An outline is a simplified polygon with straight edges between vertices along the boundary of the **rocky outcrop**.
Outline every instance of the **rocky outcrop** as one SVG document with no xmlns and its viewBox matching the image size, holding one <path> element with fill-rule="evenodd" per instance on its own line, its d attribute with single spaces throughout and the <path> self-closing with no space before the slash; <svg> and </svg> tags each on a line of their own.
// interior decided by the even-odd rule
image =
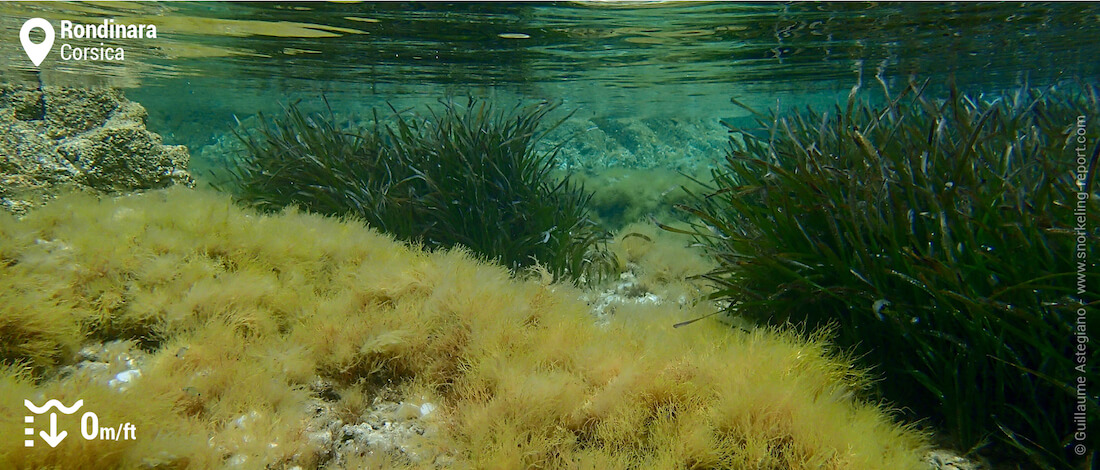
<svg viewBox="0 0 1100 470">
<path fill-rule="evenodd" d="M 119 90 L 108 88 L 76 88 L 47 86 L 32 88 L 15 85 L 0 85 L 0 207 L 18 214 L 49 199 L 62 187 L 75 187 L 107 192 L 121 192 L 164 187 L 180 183 L 192 185 L 193 181 L 186 169 L 190 157 L 186 147 L 163 144 L 160 136 L 145 129 L 147 113 L 140 104 L 127 100 Z"/>
</svg>

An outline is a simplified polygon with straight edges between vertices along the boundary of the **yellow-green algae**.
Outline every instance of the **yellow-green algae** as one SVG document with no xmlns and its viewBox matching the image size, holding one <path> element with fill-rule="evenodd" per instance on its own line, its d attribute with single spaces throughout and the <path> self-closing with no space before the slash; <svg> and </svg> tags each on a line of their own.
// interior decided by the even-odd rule
<svg viewBox="0 0 1100 470">
<path fill-rule="evenodd" d="M 356 222 L 290 211 L 269 217 L 234 206 L 227 197 L 205 191 L 176 188 L 125 197 L 65 196 L 19 219 L 0 213 L 0 350 L 7 365 L 0 373 L 0 468 L 221 468 L 232 455 L 248 469 L 325 466 L 327 455 L 305 436 L 307 384 L 318 377 L 333 382 L 339 395 L 372 394 L 384 383 L 436 402 L 438 431 L 424 434 L 420 449 L 448 456 L 449 468 L 918 469 L 927 437 L 895 422 L 888 411 L 853 397 L 869 380 L 845 358 L 830 354 L 823 338 L 769 330 L 740 331 L 707 321 L 674 330 L 668 325 L 701 312 L 651 305 L 620 308 L 609 325 L 597 326 L 573 288 L 515 279 L 505 269 L 476 259 L 462 250 L 430 253 L 398 243 Z M 103 423 L 134 422 L 137 440 L 104 442 L 80 440 L 75 423 L 63 424 L 71 436 L 56 447 L 23 447 L 24 398 L 40 404 L 48 397 L 70 404 L 81 398 Z M 152 350 L 139 378 L 121 392 L 77 374 L 65 376 L 56 373 L 84 343 L 119 339 L 136 341 Z M 368 468 L 432 468 L 432 454 L 413 462 L 399 455 L 348 456 L 347 465 Z M 247 413 L 254 422 L 246 431 L 232 421 Z"/>
</svg>

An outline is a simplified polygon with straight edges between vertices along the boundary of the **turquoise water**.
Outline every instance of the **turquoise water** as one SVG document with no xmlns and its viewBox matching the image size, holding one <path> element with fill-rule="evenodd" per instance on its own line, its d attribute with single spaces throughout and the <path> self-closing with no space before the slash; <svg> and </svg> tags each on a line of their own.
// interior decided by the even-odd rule
<svg viewBox="0 0 1100 470">
<path fill-rule="evenodd" d="M 545 4 L 423 4 L 381 3 L 237 4 L 185 3 L 8 4 L 0 34 L 14 39 L 24 18 L 31 16 L 131 19 L 161 25 L 157 40 L 130 41 L 125 63 L 64 63 L 52 56 L 37 70 L 12 40 L 7 41 L 0 62 L 5 80 L 117 84 L 149 110 L 153 129 L 196 150 L 224 132 L 234 119 L 299 98 L 314 102 L 323 91 L 337 106 L 354 110 L 383 103 L 431 101 L 445 94 L 556 99 L 585 117 L 698 119 L 711 121 L 739 113 L 727 100 L 732 96 L 757 107 L 830 103 L 855 85 L 877 86 L 875 75 L 894 85 L 913 74 L 941 85 L 952 75 L 963 90 L 995 91 L 1027 81 L 1035 86 L 1100 75 L 1100 7 L 1091 4 L 1003 3 L 928 4 L 896 3 L 795 3 L 791 4 L 582 2 Z"/>
<path fill-rule="evenodd" d="M 485 156 L 507 145 L 467 144 L 475 139 L 439 140 L 445 144 L 417 148 L 427 138 L 423 135 L 401 142 L 391 134 L 377 140 L 392 147 L 369 155 L 387 155 L 394 160 L 375 167 L 361 164 L 362 148 L 341 154 L 343 141 L 331 145 L 332 152 L 303 151 L 301 132 L 316 129 L 301 124 L 280 143 L 297 163 L 270 158 L 271 166 L 255 171 L 278 183 L 254 190 L 256 206 L 279 198 L 263 191 L 301 196 L 318 204 L 303 209 L 322 213 L 372 215 L 365 207 L 381 212 L 417 197 L 399 194 L 372 206 L 371 191 L 390 197 L 390 188 L 429 180 L 430 169 L 444 166 L 437 161 L 396 158 L 426 148 L 448 155 L 453 166 L 436 187 L 455 191 L 423 191 L 435 198 L 404 213 L 396 212 L 367 223 L 402 239 L 414 239 L 430 247 L 468 246 L 487 258 L 504 259 L 490 250 L 479 252 L 471 241 L 436 241 L 422 234 L 444 222 L 477 232 L 474 242 L 496 242 L 515 234 L 515 247 L 539 248 L 591 228 L 587 243 L 603 248 L 602 243 L 647 246 L 660 236 L 681 237 L 667 243 L 677 249 L 649 259 L 656 271 L 662 263 L 687 265 L 681 270 L 664 270 L 664 281 L 680 281 L 703 273 L 712 261 L 742 266 L 743 253 L 721 252 L 709 260 L 696 260 L 703 239 L 737 240 L 732 203 L 714 218 L 698 208 L 725 197 L 775 196 L 779 203 L 767 205 L 756 228 L 787 224 L 788 233 L 801 233 L 815 250 L 825 246 L 812 238 L 841 230 L 818 220 L 817 233 L 800 225 L 801 209 L 821 210 L 811 199 L 850 182 L 869 192 L 835 193 L 836 213 L 860 215 L 873 209 L 908 215 L 889 218 L 879 226 L 853 224 L 851 240 L 860 241 L 865 232 L 878 227 L 891 234 L 909 228 L 915 237 L 865 250 L 870 268 L 882 268 L 884 280 L 908 282 L 896 290 L 919 299 L 932 291 L 891 263 L 911 264 L 934 279 L 962 280 L 954 265 L 934 264 L 941 247 L 950 259 L 968 243 L 988 251 L 990 259 L 1035 251 L 1037 260 L 1067 261 L 1070 250 L 1051 252 L 1052 240 L 1064 242 L 1072 229 L 1052 209 L 1067 210 L 1072 197 L 1096 200 L 1095 186 L 1072 195 L 1068 189 L 1085 186 L 1096 166 L 1096 88 L 1100 71 L 1100 4 L 1074 3 L 815 3 L 589 2 L 523 4 L 495 3 L 240 3 L 200 2 L 152 3 L 75 2 L 71 3 L 0 3 L 0 108 L 9 122 L 0 123 L 0 205 L 19 216 L 53 199 L 52 186 L 81 185 L 106 193 L 122 193 L 210 179 L 224 176 L 226 166 L 248 160 L 235 132 L 259 133 L 258 113 L 280 117 L 294 102 L 307 112 L 331 109 L 341 126 L 349 120 L 363 125 L 373 109 L 392 117 L 388 109 L 443 109 L 440 100 L 473 96 L 507 108 L 515 103 L 552 102 L 558 105 L 543 122 L 564 121 L 540 142 L 538 150 L 560 150 L 551 166 L 530 171 L 504 172 L 490 157 L 478 162 L 468 157 L 474 152 L 446 152 L 475 149 Z M 963 371 L 934 369 L 937 380 L 971 373 L 977 377 L 1001 363 L 984 362 L 987 358 L 1008 364 L 995 372 L 1004 380 L 966 383 L 998 397 L 971 397 L 963 385 L 953 390 L 967 408 L 982 409 L 986 398 L 993 404 L 1009 403 L 1028 425 L 1044 426 L 1043 418 L 1066 418 L 1059 410 L 1043 409 L 1044 401 L 1007 402 L 1003 395 L 1028 395 L 1031 389 L 1005 391 L 1015 383 L 1030 383 L 1031 367 L 1047 366 L 1050 358 L 1065 358 L 1068 321 L 1047 322 L 1050 344 L 1029 341 L 1042 322 L 1020 314 L 1006 298 L 1043 279 L 1035 289 L 1039 310 L 1064 308 L 1071 301 L 1081 303 L 1081 312 L 1095 291 L 1094 283 L 1073 295 L 1038 294 L 1070 276 L 1068 268 L 1042 267 L 1055 273 L 1035 278 L 1020 265 L 1043 264 L 1029 259 L 1013 265 L 1003 288 L 998 272 L 981 261 L 962 266 L 977 272 L 971 284 L 990 284 L 993 294 L 966 305 L 999 313 L 1010 312 L 1031 323 L 1017 336 L 997 336 L 988 325 L 975 321 L 966 325 L 973 337 L 955 337 L 950 326 L 930 331 L 929 363 L 939 367 L 940 345 L 978 350 L 976 362 L 959 362 L 970 369 Z M 813 108 L 828 113 L 791 126 L 783 122 L 791 141 L 795 132 L 812 133 L 821 117 L 820 135 L 838 114 L 837 103 L 844 103 L 855 88 L 878 106 L 884 97 L 893 98 L 911 82 L 929 84 L 923 94 L 933 102 L 905 102 L 911 114 L 900 113 L 896 107 L 882 107 L 860 115 L 875 123 L 862 128 L 849 122 L 835 125 L 837 138 L 826 144 L 827 136 L 809 145 L 786 143 L 789 154 L 821 157 L 813 165 L 790 170 L 789 174 L 808 178 L 780 190 L 771 190 L 777 167 L 765 162 L 759 185 L 727 179 L 721 189 L 701 198 L 685 196 L 684 187 L 702 193 L 688 178 L 703 179 L 709 185 L 709 170 L 723 167 L 732 127 L 752 126 L 756 117 L 748 109 L 763 111 Z M 67 21 L 94 26 L 107 20 L 119 24 L 144 24 L 156 27 L 156 38 L 56 39 L 54 47 L 37 66 L 25 52 L 23 42 L 49 41 L 38 29 L 21 39 L 21 29 L 29 18 L 45 18 L 55 26 Z M 661 300 L 639 278 L 651 266 L 631 265 L 606 267 L 613 285 L 603 298 Z M 540 182 L 514 185 L 527 189 L 525 201 L 512 196 L 514 176 L 535 173 L 556 184 L 567 171 L 586 186 L 564 205 L 550 196 L 562 186 Z M 1006 449 L 1013 432 L 1000 428 L 1007 436 L 986 436 L 994 428 L 969 429 L 968 417 L 945 416 L 963 436 L 956 441 L 944 436 L 943 442 L 974 444 L 979 441 L 1000 439 L 997 449 Z M 928 196 L 926 208 L 883 204 L 867 179 L 882 181 L 881 188 L 909 185 L 908 199 Z M 125 49 L 124 61 L 67 61 L 62 43 L 68 47 Z M 869 307 L 879 322 L 885 322 L 900 301 L 889 292 L 872 292 L 861 313 Z M 850 176 L 860 167 L 841 168 L 837 154 L 881 165 L 882 172 L 865 179 Z M 611 259 L 594 257 L 599 250 L 586 246 L 572 257 L 573 262 L 553 274 L 581 272 L 576 267 Z M 426 215 L 425 206 L 445 217 L 404 233 L 386 228 Z M 777 265 L 776 272 L 815 268 L 840 258 L 832 253 L 828 260 L 803 258 Z M 671 233 L 687 229 L 665 226 L 667 233 L 654 228 L 653 220 L 672 223 L 703 220 L 694 239 Z M 914 177 L 903 184 L 887 179 L 897 169 L 945 178 L 917 187 Z M 872 284 L 853 268 L 843 264 L 837 272 L 812 278 L 811 283 L 854 275 L 856 288 Z M 927 170 L 930 161 L 958 172 L 970 165 L 969 183 Z M 941 432 L 922 410 L 904 410 L 897 415 L 906 422 L 928 423 L 932 433 Z M 1039 95 L 1014 94 L 1026 85 L 1058 97 L 1049 108 L 1036 107 Z M 869 334 L 857 324 L 853 344 L 872 337 L 887 345 L 910 337 Z M 892 317 L 900 330 L 923 336 L 921 316 L 908 322 Z M 540 258 L 515 249 L 513 269 L 547 268 L 523 264 Z M 774 144 L 775 136 L 754 129 L 734 136 L 742 142 L 753 137 Z M 447 115 L 421 113 L 416 122 L 427 128 L 447 119 Z M 793 283 L 781 283 L 763 295 L 778 298 L 796 290 Z M 148 112 L 147 121 L 140 122 L 144 115 L 112 91 L 102 91 L 106 87 L 117 88 Z M 1014 357 L 1039 358 L 1034 362 L 1009 363 L 973 345 Z M 1018 230 L 1025 242 L 1013 246 L 994 236 Z M 142 155 L 144 167 L 128 172 L 127 151 Z M 1058 450 L 1061 429 L 1044 436 L 1056 438 L 1033 447 Z M 1091 161 L 1091 170 L 1057 171 L 1049 170 L 1072 160 L 1082 169 Z M 1011 186 L 1010 178 L 1038 175 L 1031 186 Z M 318 155 L 329 157 L 317 172 L 320 183 L 309 179 Z M 776 155 L 775 147 L 759 147 L 759 164 Z M 965 317 L 959 310 L 941 310 L 931 309 L 952 321 Z M 1095 203 L 1089 207 L 1090 237 L 1096 237 Z M 565 218 L 556 218 L 573 205 L 591 207 Z M 950 286 L 940 290 L 943 299 L 963 298 Z M 972 236 L 968 241 L 950 242 L 955 229 Z M 45 85 L 93 89 L 83 95 Z M 1026 117 L 1006 122 L 1004 102 L 1012 102 L 1011 116 Z M 950 227 L 944 214 L 960 215 L 961 225 Z M 841 287 L 830 296 L 858 298 Z M 483 205 L 462 203 L 467 195 L 473 201 L 487 194 Z M 287 167 L 292 178 L 282 186 L 278 178 Z M 551 202 L 540 211 L 529 210 L 533 202 Z M 716 296 L 724 302 L 719 308 L 736 305 L 731 297 Z M 1095 414 L 1096 392 L 1091 391 L 1089 412 Z M 236 195 L 240 200 L 252 190 L 242 185 Z M 926 240 L 915 235 L 921 225 L 930 234 Z M 994 138 L 978 134 L 986 122 Z M 686 211 L 674 212 L 674 205 L 695 204 Z M 130 216 L 121 209 L 112 216 L 121 221 Z M 1082 241 L 1078 253 L 1096 253 Z M 984 192 L 987 197 L 975 203 L 968 197 Z M 96 301 L 108 305 L 112 298 L 102 294 Z M 497 198 L 492 189 L 501 189 L 508 199 Z M 1009 465 L 1024 461 L 1016 456 L 1008 456 Z M 920 385 L 933 381 L 926 375 L 917 378 Z M 822 176 L 827 184 L 814 184 L 813 176 Z M 55 241 L 35 239 L 35 245 L 48 245 Z M 344 136 L 342 128 L 323 137 Z M 114 309 L 126 304 L 120 293 Z M 850 152 L 828 150 L 831 143 Z M 334 177 L 330 167 L 348 172 Z M 446 236 L 463 230 L 440 229 Z M 1085 279 L 1085 263 L 1080 264 L 1080 279 Z M 689 303 L 684 293 L 677 309 Z M 884 129 L 897 124 L 898 135 Z M 925 143 L 934 148 L 913 151 Z M 1003 331 L 1018 332 L 1014 323 Z M 938 402 L 927 406 L 939 413 Z M 945 99 L 958 91 L 960 99 Z M 508 144 L 521 139 L 501 138 Z M 1056 292 L 1072 292 L 1063 285 Z M 1081 228 L 1080 240 L 1089 240 Z M 923 290 L 912 295 L 913 285 Z M 10 261 L 3 269 L 22 262 Z M 1058 111 L 1044 116 L 1045 109 Z"/>
</svg>

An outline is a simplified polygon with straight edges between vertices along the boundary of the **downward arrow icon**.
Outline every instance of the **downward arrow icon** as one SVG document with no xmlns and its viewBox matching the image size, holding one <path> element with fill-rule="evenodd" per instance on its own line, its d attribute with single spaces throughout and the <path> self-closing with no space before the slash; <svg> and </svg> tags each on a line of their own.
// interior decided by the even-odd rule
<svg viewBox="0 0 1100 470">
<path fill-rule="evenodd" d="M 52 447 L 56 447 L 67 435 L 67 431 L 61 431 L 59 435 L 57 432 L 57 417 L 56 413 L 50 413 L 50 433 L 48 434 L 44 431 L 40 431 L 40 435 L 43 440 Z"/>
</svg>

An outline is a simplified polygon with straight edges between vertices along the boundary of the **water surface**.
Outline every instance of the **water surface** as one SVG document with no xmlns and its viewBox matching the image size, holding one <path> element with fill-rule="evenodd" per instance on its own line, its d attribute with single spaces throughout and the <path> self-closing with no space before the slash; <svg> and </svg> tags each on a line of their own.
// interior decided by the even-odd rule
<svg viewBox="0 0 1100 470">
<path fill-rule="evenodd" d="M 953 78 L 964 90 L 993 91 L 1023 83 L 1046 85 L 1069 79 L 1100 76 L 1100 7 L 1094 4 L 1038 3 L 751 3 L 661 2 L 487 3 L 135 3 L 83 2 L 53 4 L 25 3 L 0 5 L 0 36 L 14 39 L 22 22 L 30 17 L 157 24 L 158 39 L 128 44 L 125 64 L 65 63 L 53 55 L 37 70 L 10 40 L 0 54 L 4 80 L 61 84 L 109 84 L 128 88 L 128 95 L 148 107 L 155 127 L 171 128 L 166 137 L 196 146 L 227 127 L 237 115 L 270 110 L 299 97 L 315 101 L 323 91 L 338 108 L 357 110 L 387 102 L 413 103 L 446 95 L 555 99 L 589 117 L 642 118 L 652 117 L 713 120 L 740 114 L 729 97 L 760 107 L 788 104 L 823 104 L 844 96 L 854 83 L 879 87 L 878 76 L 892 87 L 914 75 L 940 85 Z"/>
</svg>

